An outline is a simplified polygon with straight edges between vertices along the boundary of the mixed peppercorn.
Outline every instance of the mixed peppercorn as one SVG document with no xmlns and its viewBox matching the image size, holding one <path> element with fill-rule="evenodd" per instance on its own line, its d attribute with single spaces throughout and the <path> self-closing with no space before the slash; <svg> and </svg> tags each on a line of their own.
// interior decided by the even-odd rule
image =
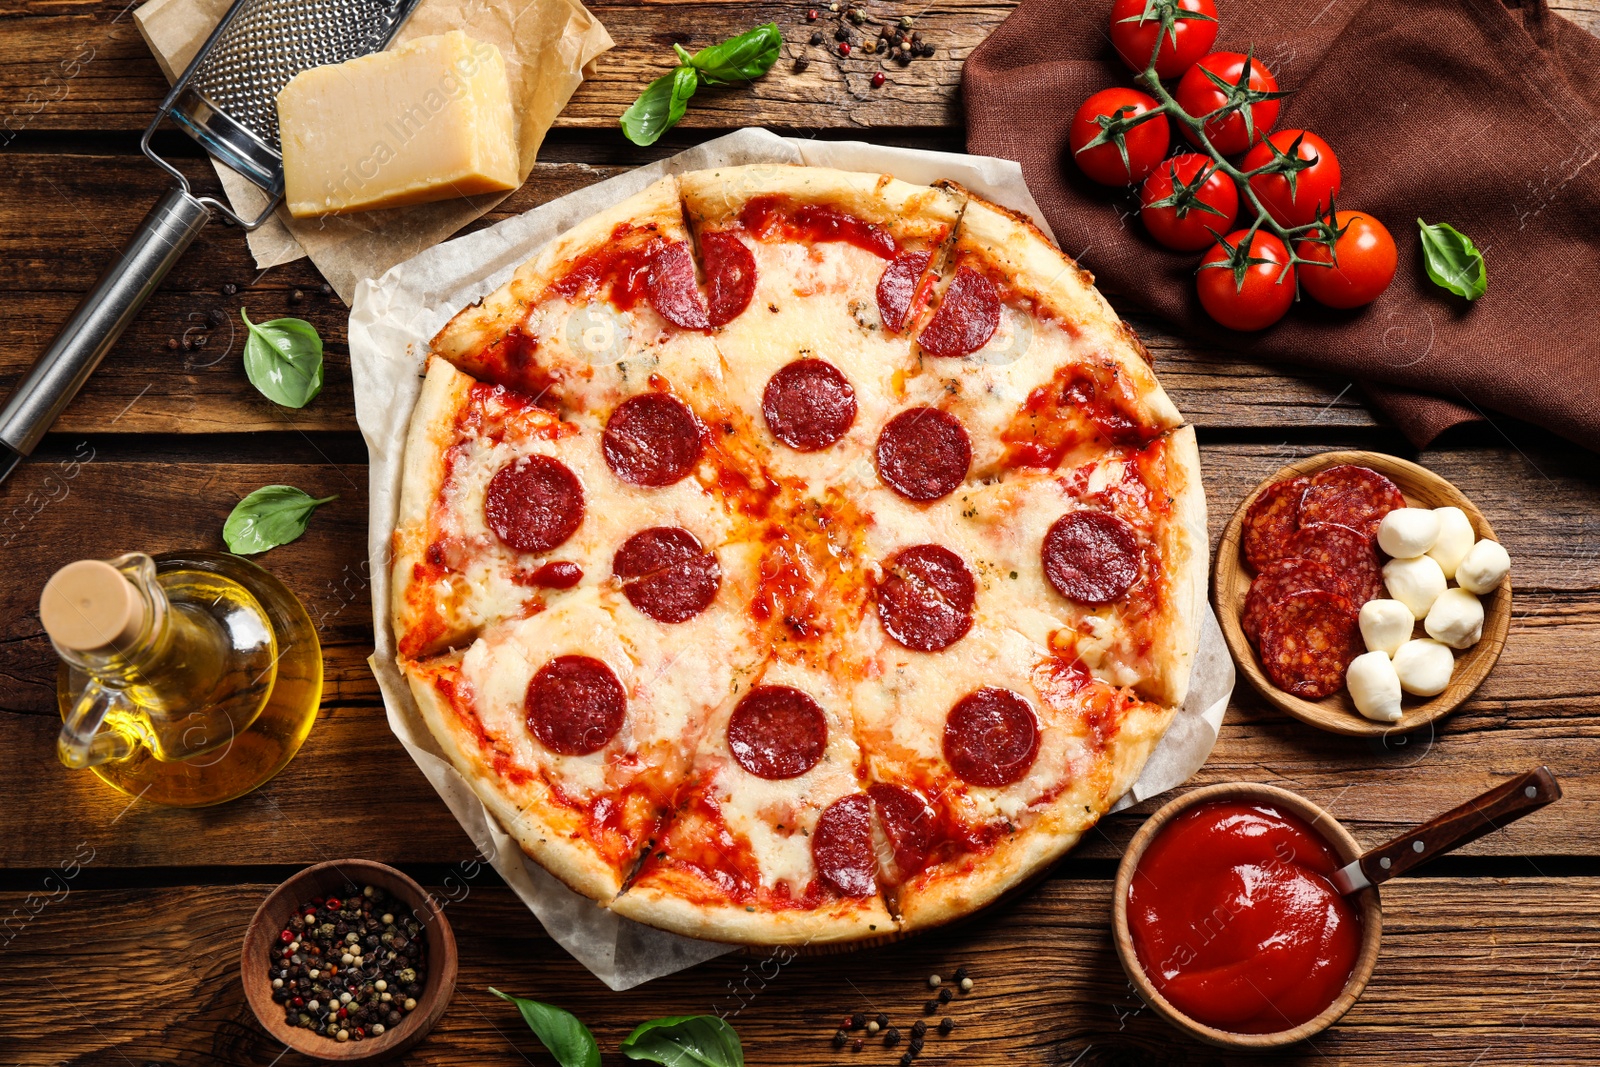
<svg viewBox="0 0 1600 1067">
<path fill-rule="evenodd" d="M 412 914 L 396 914 L 401 905 L 378 887 L 348 885 L 343 896 L 313 897 L 288 920 L 270 951 L 269 968 L 273 999 L 284 1006 L 286 1022 L 341 1042 L 378 1036 L 402 1022 L 417 1006 L 426 978 L 426 955 L 421 923 Z"/>
<path fill-rule="evenodd" d="M 841 11 L 840 3 L 829 3 L 825 9 L 828 16 L 839 20 L 833 35 L 834 47 L 839 57 L 849 58 L 855 51 L 870 56 L 881 55 L 905 68 L 913 59 L 932 57 L 935 53 L 933 46 L 925 42 L 920 31 L 914 30 L 915 20 L 911 15 L 881 24 L 869 24 L 869 17 L 858 7 L 847 3 Z M 877 70 L 871 75 L 870 83 L 874 88 L 881 87 L 887 80 L 884 70 Z M 823 9 L 808 8 L 805 21 L 813 23 L 824 17 Z M 803 72 L 809 65 L 809 59 L 803 55 L 794 59 L 795 72 Z M 811 34 L 809 44 L 816 47 L 825 43 L 824 33 L 818 31 Z M 873 37 L 870 32 L 875 25 L 878 32 Z"/>
<path fill-rule="evenodd" d="M 889 1017 L 882 1013 L 870 1017 L 862 1013 L 857 1013 L 842 1020 L 832 1039 L 833 1047 L 840 1050 L 848 1046 L 857 1053 L 865 1047 L 865 1038 L 851 1036 L 856 1032 L 862 1032 L 871 1037 L 880 1037 L 885 1048 L 896 1048 L 902 1040 L 901 1030 L 890 1025 Z M 906 1050 L 899 1059 L 900 1067 L 909 1067 L 922 1052 L 929 1027 L 926 1021 L 919 1019 L 910 1026 Z M 927 1015 L 936 1014 L 941 1006 L 950 1002 L 955 996 L 954 990 L 936 973 L 928 978 L 926 986 L 936 994 L 925 1002 L 923 1009 Z M 956 969 L 953 984 L 963 995 L 971 992 L 974 984 L 965 966 Z M 946 1015 L 936 1026 L 939 1036 L 949 1035 L 955 1027 L 954 1019 Z"/>
</svg>

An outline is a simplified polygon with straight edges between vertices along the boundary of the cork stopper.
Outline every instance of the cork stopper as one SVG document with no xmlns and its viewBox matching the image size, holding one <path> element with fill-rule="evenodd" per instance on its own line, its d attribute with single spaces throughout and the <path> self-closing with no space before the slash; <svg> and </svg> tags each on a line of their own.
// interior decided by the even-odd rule
<svg viewBox="0 0 1600 1067">
<path fill-rule="evenodd" d="M 137 588 L 116 568 L 101 560 L 80 560 L 62 567 L 47 582 L 40 599 L 40 615 L 46 632 L 59 648 L 81 653 L 126 649 L 138 637 L 145 620 L 146 608 Z"/>
</svg>

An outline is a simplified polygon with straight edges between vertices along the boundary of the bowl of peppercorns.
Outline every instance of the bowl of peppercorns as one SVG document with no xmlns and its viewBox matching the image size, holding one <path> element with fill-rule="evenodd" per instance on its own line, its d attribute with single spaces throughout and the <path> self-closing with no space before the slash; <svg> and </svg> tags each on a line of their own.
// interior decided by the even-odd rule
<svg viewBox="0 0 1600 1067">
<path fill-rule="evenodd" d="M 272 1036 L 294 1050 L 315 1058 L 344 1063 L 373 1062 L 403 1053 L 420 1041 L 441 1017 L 454 990 L 458 964 L 455 940 L 441 907 L 420 885 L 399 871 L 371 860 L 338 860 L 310 866 L 275 888 L 257 909 L 244 938 L 240 971 L 247 1000 L 260 1023 Z"/>
</svg>

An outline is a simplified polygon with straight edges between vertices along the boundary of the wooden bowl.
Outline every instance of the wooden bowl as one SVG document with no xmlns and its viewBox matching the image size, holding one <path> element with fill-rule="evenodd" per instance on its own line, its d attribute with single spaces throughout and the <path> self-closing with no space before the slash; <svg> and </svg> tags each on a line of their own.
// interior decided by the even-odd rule
<svg viewBox="0 0 1600 1067">
<path fill-rule="evenodd" d="M 1307 724 L 1336 733 L 1353 736 L 1377 736 L 1409 732 L 1451 713 L 1474 692 L 1491 671 L 1503 648 L 1511 619 L 1511 582 L 1508 574 L 1498 589 L 1482 598 L 1485 615 L 1483 634 L 1478 644 L 1458 654 L 1450 683 L 1441 694 L 1427 699 L 1404 694 L 1401 718 L 1393 724 L 1366 719 L 1356 709 L 1345 688 L 1317 702 L 1297 697 L 1278 688 L 1264 675 L 1254 649 L 1240 627 L 1240 615 L 1253 576 L 1243 560 L 1240 546 L 1244 516 L 1260 492 L 1270 484 L 1299 475 L 1311 475 L 1330 467 L 1346 464 L 1364 466 L 1388 477 L 1403 493 L 1408 505 L 1426 508 L 1456 506 L 1466 513 L 1478 537 L 1498 540 L 1491 525 L 1475 505 L 1450 482 L 1421 466 L 1392 456 L 1366 451 L 1338 451 L 1310 457 L 1284 467 L 1244 498 L 1225 528 L 1216 554 L 1213 582 L 1214 605 L 1226 641 L 1241 672 L 1272 705 Z M 1414 634 L 1426 637 L 1419 620 Z"/>
<path fill-rule="evenodd" d="M 1318 1016 L 1289 1030 L 1264 1034 L 1240 1034 L 1213 1028 L 1184 1015 L 1156 990 L 1138 959 L 1128 927 L 1127 904 L 1129 886 L 1145 850 L 1160 831 L 1176 817 L 1200 803 L 1221 800 L 1269 805 L 1301 818 L 1324 838 L 1344 865 L 1360 856 L 1364 850 L 1341 824 L 1321 808 L 1298 795 L 1273 786 L 1245 783 L 1225 783 L 1193 790 L 1173 800 L 1152 814 L 1132 839 L 1119 866 L 1114 890 L 1113 933 L 1120 964 L 1142 999 L 1175 1028 L 1212 1045 L 1237 1050 L 1252 1050 L 1279 1047 L 1302 1041 L 1326 1029 L 1344 1015 L 1363 992 L 1375 968 L 1381 943 L 1382 911 L 1377 888 L 1369 886 L 1354 896 L 1362 919 L 1362 942 L 1353 970 L 1341 995 Z"/>
<path fill-rule="evenodd" d="M 241 958 L 241 975 L 246 997 L 262 1028 L 291 1049 L 317 1059 L 341 1063 L 372 1063 L 402 1054 L 421 1041 L 441 1017 L 454 991 L 458 969 L 458 954 L 453 934 L 440 906 L 420 885 L 396 869 L 373 861 L 354 859 L 325 862 L 306 868 L 274 889 L 255 912 L 245 935 Z M 341 892 L 347 884 L 373 885 L 403 904 L 423 925 L 427 967 L 426 981 L 416 1008 L 398 1024 L 377 1037 L 342 1043 L 286 1023 L 282 1006 L 273 1000 L 266 960 L 290 917 L 308 900 Z"/>
</svg>

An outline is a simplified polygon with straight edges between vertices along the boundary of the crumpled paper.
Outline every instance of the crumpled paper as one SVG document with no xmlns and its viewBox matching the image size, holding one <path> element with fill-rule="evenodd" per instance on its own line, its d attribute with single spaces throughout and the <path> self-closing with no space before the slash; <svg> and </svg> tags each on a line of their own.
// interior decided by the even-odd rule
<svg viewBox="0 0 1600 1067">
<path fill-rule="evenodd" d="M 729 946 L 667 934 L 618 917 L 570 891 L 531 860 L 488 814 L 469 786 L 439 752 L 394 661 L 394 639 L 389 620 L 389 565 L 406 431 L 420 388 L 430 338 L 462 307 L 492 292 L 551 238 L 598 211 L 623 200 L 669 172 L 760 162 L 785 162 L 891 174 L 917 184 L 951 178 L 987 199 L 1025 213 L 1049 233 L 1016 163 L 992 158 L 780 137 L 759 128 L 731 134 L 568 195 L 489 228 L 437 246 L 359 286 L 348 326 L 357 417 L 370 454 L 369 536 L 376 651 L 370 661 L 382 691 L 391 728 L 479 848 L 556 941 L 612 989 L 622 990 L 732 950 Z M 1207 606 L 1189 697 L 1118 810 L 1182 784 L 1205 762 L 1215 742 L 1234 682 L 1234 669 L 1216 620 Z"/>
<path fill-rule="evenodd" d="M 455 29 L 495 45 L 504 57 L 518 114 L 519 179 L 526 182 L 546 132 L 584 77 L 586 68 L 614 43 L 604 27 L 576 0 L 422 0 L 395 38 L 394 44 Z M 511 193 L 495 192 L 412 206 L 315 219 L 295 220 L 281 204 L 270 219 L 247 237 L 257 267 L 265 269 L 309 255 L 325 279 L 348 304 L 358 284 L 444 240 L 503 201 Z M 233 0 L 149 0 L 135 12 L 135 22 L 170 83 L 177 80 L 231 5 Z M 241 218 L 255 219 L 269 204 L 265 193 L 230 168 L 212 160 L 230 204 Z"/>
</svg>

